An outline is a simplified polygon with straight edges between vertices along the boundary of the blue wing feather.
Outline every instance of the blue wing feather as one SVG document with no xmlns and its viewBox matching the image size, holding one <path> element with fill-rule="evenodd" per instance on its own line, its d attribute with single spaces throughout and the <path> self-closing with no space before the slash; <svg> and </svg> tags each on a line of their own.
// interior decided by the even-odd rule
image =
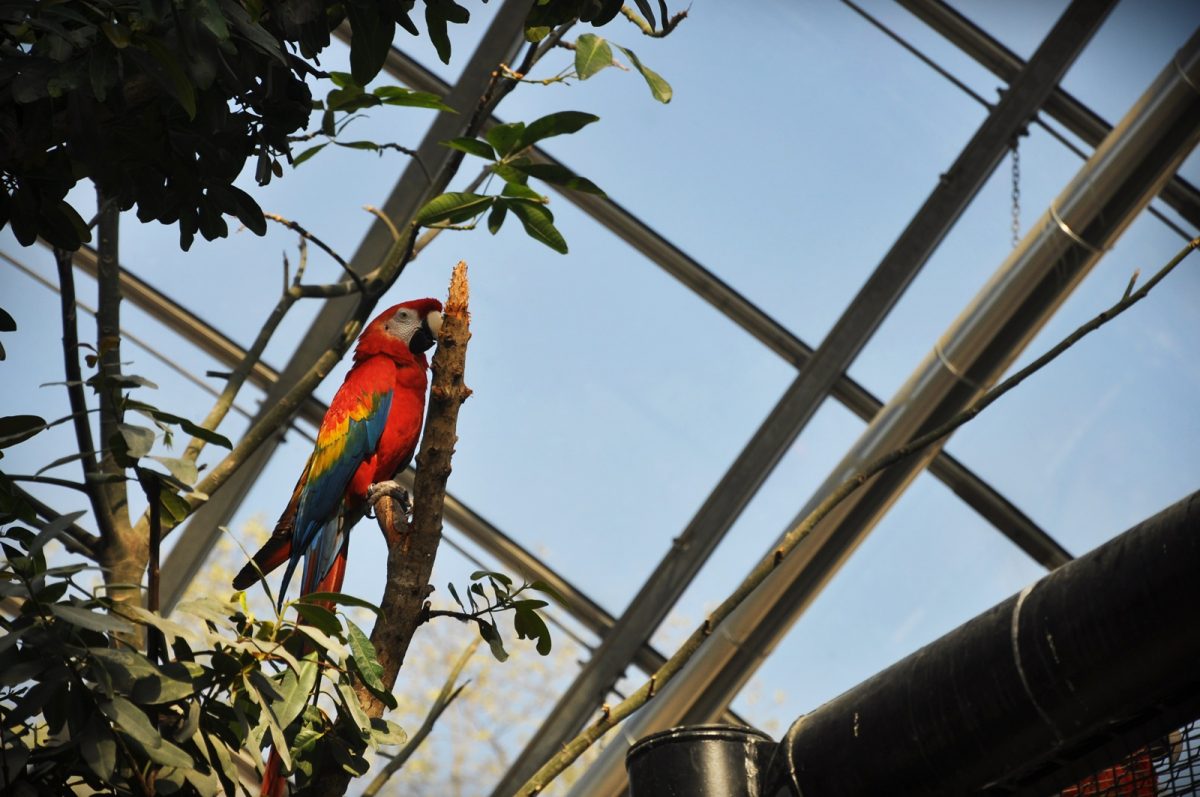
<svg viewBox="0 0 1200 797">
<path fill-rule="evenodd" d="M 301 593 L 309 592 L 329 572 L 340 548 L 343 531 L 341 520 L 342 504 L 346 488 L 358 467 L 376 451 L 390 410 L 392 394 L 388 391 L 367 393 L 360 417 L 348 416 L 343 423 L 330 428 L 322 427 L 299 500 L 294 529 L 290 558 L 282 580 L 279 596 L 280 605 L 294 571 L 302 558 L 306 563 Z"/>
</svg>

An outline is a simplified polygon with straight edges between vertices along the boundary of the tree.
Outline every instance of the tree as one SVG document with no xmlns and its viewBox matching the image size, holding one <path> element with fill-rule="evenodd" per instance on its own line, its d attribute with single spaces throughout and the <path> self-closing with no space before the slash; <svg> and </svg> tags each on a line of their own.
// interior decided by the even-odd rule
<svg viewBox="0 0 1200 797">
<path fill-rule="evenodd" d="M 387 220 L 396 237 L 388 254 L 370 273 L 330 285 L 305 285 L 300 268 L 243 364 L 234 370 L 210 415 L 198 423 L 139 400 L 144 380 L 123 370 L 119 335 L 118 213 L 136 206 L 138 218 L 177 226 L 185 250 L 198 232 L 210 239 L 228 234 L 227 214 L 262 235 L 267 221 L 255 200 L 232 183 L 253 156 L 260 185 L 282 174 L 285 159 L 298 166 L 330 143 L 370 150 L 394 145 L 339 140 L 352 114 L 375 105 L 443 109 L 441 98 L 395 86 L 368 87 L 385 59 L 396 25 L 418 34 L 409 14 L 416 3 L 237 3 L 224 0 L 188 2 L 9 4 L 1 17 L 0 125 L 6 132 L 0 156 L 0 218 L 26 246 L 40 236 L 55 246 L 62 298 L 63 351 L 72 415 L 51 422 L 34 415 L 9 416 L 0 421 L 0 446 L 16 446 L 56 423 L 72 423 L 79 449 L 51 465 L 80 460 L 84 482 L 0 473 L 0 510 L 9 565 L 2 578 L 18 612 L 5 622 L 4 687 L 12 724 L 4 735 L 3 775 L 7 786 L 58 791 L 83 783 L 121 793 L 232 791 L 257 760 L 238 761 L 238 750 L 274 745 L 302 783 L 312 779 L 319 794 L 345 789 L 348 770 L 362 775 L 367 748 L 401 741 L 398 727 L 380 718 L 413 630 L 424 620 L 419 599 L 377 624 L 371 637 L 331 606 L 365 606 L 353 596 L 326 596 L 291 602 L 301 618 L 259 617 L 237 602 L 201 601 L 190 608 L 205 623 L 198 631 L 157 615 L 157 560 L 160 541 L 221 487 L 261 442 L 276 433 L 355 338 L 364 320 L 413 255 L 419 228 L 435 234 L 487 215 L 493 234 L 511 212 L 534 239 L 565 254 L 566 243 L 530 178 L 596 193 L 597 185 L 564 169 L 534 164 L 526 151 L 545 137 L 574 133 L 597 118 L 570 110 L 481 132 L 493 108 L 581 21 L 603 26 L 621 12 L 645 34 L 661 35 L 679 23 L 640 1 L 641 15 L 608 0 L 538 3 L 526 18 L 527 53 L 515 68 L 499 66 L 488 90 L 453 141 L 451 164 L 434 177 L 414 218 Z M 216 431 L 282 316 L 302 297 L 355 296 L 355 315 L 300 383 L 236 444 Z M 502 574 L 480 572 L 465 591 L 471 606 L 453 614 L 476 625 L 498 656 L 504 655 L 494 613 L 512 610 L 518 633 L 549 649 L 549 633 L 537 610 L 546 604 Z M 89 239 L 92 225 L 99 231 L 100 295 L 95 345 L 79 340 L 70 251 Z M 87 494 L 97 534 L 77 525 L 80 515 L 61 516 L 19 487 L 24 479 L 77 487 Z M 594 33 L 581 35 L 569 66 L 547 82 L 589 78 L 614 62 L 610 45 Z M 504 186 L 498 194 L 442 193 L 466 156 L 479 157 Z M 451 55 L 447 24 L 466 22 L 468 11 L 450 0 L 425 1 L 426 32 L 444 61 Z M 56 567 L 46 561 L 44 545 L 54 538 L 98 564 L 106 588 L 101 596 L 76 578 L 85 566 Z M 351 31 L 351 73 L 322 73 L 314 61 L 344 21 Z M 84 177 L 96 185 L 99 214 L 87 224 L 64 197 Z M 669 100 L 669 86 L 630 51 L 623 50 L 660 101 Z M 150 457 L 157 436 L 191 438 L 180 458 Z M 141 519 L 128 514 L 128 486 L 135 480 L 150 505 Z M 231 450 L 200 479 L 199 457 L 209 443 Z M 380 656 L 372 640 L 389 633 L 405 637 Z M 310 80 L 331 82 L 324 100 L 313 101 Z M 320 137 L 326 140 L 293 157 L 291 144 Z M 285 222 L 303 235 L 301 263 L 314 236 L 297 223 Z M 384 533 L 402 534 L 406 519 L 392 518 Z M 440 508 L 432 507 L 425 524 L 440 531 Z M 317 128 L 302 134 L 313 109 L 321 112 Z M 331 703 L 309 700 L 327 683 Z M 78 354 L 85 347 L 87 378 Z M 406 587 L 412 594 L 427 573 Z"/>
</svg>

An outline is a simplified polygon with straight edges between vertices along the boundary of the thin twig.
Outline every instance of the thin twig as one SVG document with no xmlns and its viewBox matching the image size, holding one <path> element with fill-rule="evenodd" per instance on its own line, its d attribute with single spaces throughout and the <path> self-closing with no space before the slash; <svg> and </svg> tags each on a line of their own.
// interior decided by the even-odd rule
<svg viewBox="0 0 1200 797">
<path fill-rule="evenodd" d="M 382 210 L 375 206 L 371 205 L 366 205 L 362 208 L 377 217 L 389 230 L 392 236 L 394 242 L 398 242 L 401 238 L 400 232 L 392 221 Z"/>
<path fill-rule="evenodd" d="M 516 793 L 516 797 L 532 797 L 540 792 L 606 732 L 644 705 L 670 681 L 694 655 L 713 628 L 730 615 L 776 568 L 781 561 L 837 506 L 880 472 L 941 440 L 977 415 L 996 400 L 1051 362 L 1082 338 L 1110 321 L 1138 302 L 1200 244 L 1199 238 L 1192 240 L 1139 290 L 1125 297 L 1081 326 L 1040 357 L 985 393 L 973 404 L 942 425 L 866 465 L 858 474 L 843 482 L 797 525 L 786 533 L 781 543 L 757 564 L 750 574 L 706 619 L 671 657 L 637 690 L 565 745 L 562 750 L 543 765 Z"/>
<path fill-rule="evenodd" d="M 75 490 L 90 495 L 89 482 L 80 483 L 54 477 L 23 474 L 13 474 L 5 473 L 6 477 L 13 481 L 44 484 L 62 487 Z"/>
<path fill-rule="evenodd" d="M 621 14 L 636 26 L 644 35 L 654 38 L 663 38 L 670 34 L 688 15 L 690 7 L 676 14 L 668 19 L 665 4 L 660 3 L 660 10 L 663 17 L 663 27 L 657 30 L 629 6 L 623 5 L 620 10 Z"/>
<path fill-rule="evenodd" d="M 359 291 L 365 294 L 367 290 L 366 286 L 361 277 L 355 272 L 344 258 L 324 242 L 298 223 L 287 219 L 277 214 L 271 213 L 264 213 L 265 218 L 276 222 L 293 230 L 320 248 L 336 261 Z"/>
</svg>

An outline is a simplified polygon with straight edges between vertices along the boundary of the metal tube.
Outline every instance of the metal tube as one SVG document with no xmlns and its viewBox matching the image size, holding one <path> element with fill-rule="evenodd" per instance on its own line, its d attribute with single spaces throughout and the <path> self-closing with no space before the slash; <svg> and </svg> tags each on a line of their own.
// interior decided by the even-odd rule
<svg viewBox="0 0 1200 797">
<path fill-rule="evenodd" d="M 1166 182 L 1200 137 L 1200 31 L 1177 54 L 936 345 L 898 393 L 879 414 L 797 517 L 797 523 L 830 491 L 874 459 L 951 417 L 994 383 L 1064 299 Z M 623 727 L 620 736 L 628 742 L 675 724 L 703 722 L 726 705 L 908 484 L 941 448 L 935 447 L 877 476 L 829 515 L 748 600 L 715 631 L 679 675 L 646 708 Z M 620 790 L 623 776 L 620 765 L 626 745 L 615 739 L 570 793 L 574 797 L 606 797 Z"/>
<path fill-rule="evenodd" d="M 833 797 L 896 794 L 948 797 L 965 794 L 1052 794 L 1194 719 L 1200 711 L 1200 634 L 1194 633 L 1200 601 L 1200 491 L 1188 497 L 1021 591 L 795 722 L 779 745 L 763 793 Z"/>
</svg>

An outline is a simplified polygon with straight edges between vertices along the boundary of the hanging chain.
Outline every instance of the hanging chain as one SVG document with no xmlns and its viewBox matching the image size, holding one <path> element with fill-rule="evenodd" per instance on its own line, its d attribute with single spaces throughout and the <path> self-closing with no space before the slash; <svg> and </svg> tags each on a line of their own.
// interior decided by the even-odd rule
<svg viewBox="0 0 1200 797">
<path fill-rule="evenodd" d="M 1020 165 L 1019 136 L 1014 136 L 1011 148 L 1011 237 L 1012 248 L 1016 248 L 1020 241 Z"/>
</svg>

